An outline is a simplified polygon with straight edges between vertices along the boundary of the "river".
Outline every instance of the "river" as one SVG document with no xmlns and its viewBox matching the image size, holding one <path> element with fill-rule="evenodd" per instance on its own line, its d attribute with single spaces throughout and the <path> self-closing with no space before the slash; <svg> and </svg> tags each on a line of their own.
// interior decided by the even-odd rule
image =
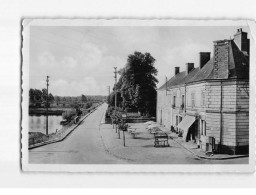
<svg viewBox="0 0 256 195">
<path fill-rule="evenodd" d="M 29 116 L 29 132 L 40 132 L 45 134 L 46 132 L 46 116 L 40 115 L 42 116 L 38 116 L 34 115 L 35 116 Z M 50 115 L 48 117 L 48 130 L 49 134 L 52 133 L 56 132 L 56 129 L 60 130 L 62 127 L 62 125 L 60 125 L 60 121 L 63 121 L 62 116 Z"/>
</svg>

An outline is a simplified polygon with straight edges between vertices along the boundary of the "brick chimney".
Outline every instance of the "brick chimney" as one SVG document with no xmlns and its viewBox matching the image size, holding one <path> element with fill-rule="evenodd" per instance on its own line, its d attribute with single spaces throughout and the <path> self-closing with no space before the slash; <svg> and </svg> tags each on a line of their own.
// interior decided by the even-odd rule
<svg viewBox="0 0 256 195">
<path fill-rule="evenodd" d="M 177 75 L 180 71 L 180 67 L 175 67 L 175 75 Z"/>
<path fill-rule="evenodd" d="M 186 74 L 189 74 L 194 68 L 194 63 L 186 63 Z"/>
<path fill-rule="evenodd" d="M 212 53 L 208 52 L 200 52 L 199 55 L 199 68 L 202 69 L 205 64 L 210 60 L 210 54 Z"/>
<path fill-rule="evenodd" d="M 231 41 L 229 40 L 221 40 L 219 41 L 214 41 L 214 54 L 213 69 L 213 73 L 214 79 L 227 79 L 229 75 L 229 57 Z"/>
<path fill-rule="evenodd" d="M 238 29 L 237 30 L 237 31 L 235 35 L 234 36 L 234 40 L 239 49 L 244 52 L 248 52 L 247 53 L 249 57 L 249 47 L 250 43 L 248 38 L 247 37 L 247 33 L 242 31 L 242 28 Z"/>
</svg>

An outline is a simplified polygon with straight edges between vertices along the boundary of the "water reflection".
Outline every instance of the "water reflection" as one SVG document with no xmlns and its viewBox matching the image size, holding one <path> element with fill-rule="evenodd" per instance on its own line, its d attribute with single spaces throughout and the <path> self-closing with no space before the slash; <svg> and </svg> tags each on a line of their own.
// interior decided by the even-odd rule
<svg viewBox="0 0 256 195">
<path fill-rule="evenodd" d="M 41 132 L 45 134 L 46 132 L 46 116 L 29 116 L 29 132 Z M 52 115 L 48 116 L 48 130 L 49 134 L 57 131 L 55 130 L 58 129 L 58 130 L 62 128 L 62 125 L 60 125 L 60 121 L 62 120 L 62 116 L 59 116 Z"/>
</svg>

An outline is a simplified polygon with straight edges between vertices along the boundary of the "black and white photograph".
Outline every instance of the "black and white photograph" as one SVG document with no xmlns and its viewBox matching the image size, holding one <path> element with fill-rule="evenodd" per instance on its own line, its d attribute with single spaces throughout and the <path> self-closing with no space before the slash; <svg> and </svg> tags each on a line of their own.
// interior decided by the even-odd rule
<svg viewBox="0 0 256 195">
<path fill-rule="evenodd" d="M 24 171 L 66 171 L 83 172 L 106 171 L 153 172 L 157 171 L 168 172 L 253 172 L 254 158 L 254 131 L 250 107 L 253 102 L 254 94 L 251 89 L 251 52 L 255 47 L 248 21 L 218 21 L 140 20 L 79 20 L 23 19 L 22 38 L 22 167 Z"/>
</svg>

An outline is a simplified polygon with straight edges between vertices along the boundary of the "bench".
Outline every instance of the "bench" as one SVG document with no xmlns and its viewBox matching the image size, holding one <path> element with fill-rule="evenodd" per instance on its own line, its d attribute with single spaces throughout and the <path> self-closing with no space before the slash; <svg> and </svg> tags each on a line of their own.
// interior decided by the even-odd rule
<svg viewBox="0 0 256 195">
<path fill-rule="evenodd" d="M 168 135 L 167 134 L 163 132 L 160 133 L 156 132 L 158 133 L 154 133 L 154 137 L 155 139 L 154 143 L 154 147 L 169 147 L 168 139 Z"/>
<path fill-rule="evenodd" d="M 135 130 L 137 129 L 128 129 L 128 132 L 132 134 L 134 139 L 135 137 L 136 139 L 136 136 L 140 133 Z"/>
<path fill-rule="evenodd" d="M 158 128 L 160 127 L 155 127 L 151 129 L 149 129 L 149 132 L 152 134 L 156 134 L 162 131 Z"/>
</svg>

